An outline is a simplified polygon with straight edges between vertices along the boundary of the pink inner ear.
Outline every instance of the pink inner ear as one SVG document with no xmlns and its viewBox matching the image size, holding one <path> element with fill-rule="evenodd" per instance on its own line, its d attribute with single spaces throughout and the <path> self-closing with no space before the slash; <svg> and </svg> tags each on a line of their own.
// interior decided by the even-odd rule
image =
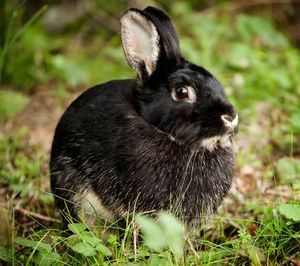
<svg viewBox="0 0 300 266">
<path fill-rule="evenodd" d="M 151 41 L 151 37 L 146 30 L 142 28 L 140 24 L 135 21 L 134 21 L 132 26 L 133 30 L 134 39 L 133 42 L 135 46 L 134 49 L 136 53 L 144 62 L 148 73 L 150 74 L 153 72 L 152 67 L 151 57 L 152 53 Z"/>
<path fill-rule="evenodd" d="M 140 67 L 142 62 L 144 62 L 147 71 L 150 76 L 155 69 L 158 58 L 159 52 L 159 36 L 155 27 L 151 21 L 149 21 L 143 16 L 137 12 L 129 12 L 121 18 L 121 31 L 123 46 L 125 52 L 126 58 L 131 68 L 132 68 L 141 76 L 141 71 Z"/>
</svg>

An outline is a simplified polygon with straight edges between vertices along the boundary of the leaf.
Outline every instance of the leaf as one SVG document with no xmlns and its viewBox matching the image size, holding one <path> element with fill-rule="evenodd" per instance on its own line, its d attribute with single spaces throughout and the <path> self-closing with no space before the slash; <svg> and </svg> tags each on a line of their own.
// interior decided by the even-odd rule
<svg viewBox="0 0 300 266">
<path fill-rule="evenodd" d="M 292 204 L 280 204 L 278 208 L 279 208 L 279 212 L 287 218 L 292 220 L 296 222 L 300 222 L 300 205 Z"/>
<path fill-rule="evenodd" d="M 8 261 L 10 258 L 10 253 L 8 249 L 6 247 L 0 246 L 0 259 L 5 260 L 3 261 Z"/>
<path fill-rule="evenodd" d="M 50 253 L 39 251 L 37 255 L 34 259 L 35 264 L 46 266 L 51 265 L 60 265 L 64 264 L 61 262 L 61 257 L 58 253 L 50 252 Z"/>
<path fill-rule="evenodd" d="M 38 196 L 39 201 L 40 201 L 45 204 L 49 204 L 54 202 L 54 198 L 52 194 L 42 194 Z"/>
<path fill-rule="evenodd" d="M 290 183 L 295 180 L 297 179 L 300 174 L 300 159 L 293 158 L 287 157 L 283 157 L 277 161 L 277 169 L 280 175 L 282 183 Z"/>
<path fill-rule="evenodd" d="M 95 237 L 95 236 L 92 232 L 84 231 L 82 237 L 83 235 L 84 242 L 86 242 L 90 244 L 90 245 L 94 247 L 97 246 L 97 243 L 98 245 L 100 241 L 101 243 L 101 240 Z"/>
<path fill-rule="evenodd" d="M 87 75 L 86 70 L 82 68 L 82 66 L 65 57 L 60 55 L 56 55 L 51 58 L 51 62 L 53 66 L 66 82 L 73 86 L 76 86 L 82 84 L 85 80 Z"/>
<path fill-rule="evenodd" d="M 29 187 L 28 184 L 11 184 L 10 186 L 13 191 L 17 191 L 20 192 L 20 197 L 23 198 L 27 196 L 32 190 L 33 189 Z"/>
<path fill-rule="evenodd" d="M 297 180 L 297 181 L 293 183 L 293 188 L 298 194 L 298 190 L 300 193 L 300 180 Z"/>
<path fill-rule="evenodd" d="M 105 246 L 103 244 L 99 244 L 96 246 L 96 250 L 101 252 L 101 254 L 105 255 L 103 256 L 108 256 L 108 257 L 112 256 L 112 254 L 110 250 L 111 249 L 109 249 Z"/>
<path fill-rule="evenodd" d="M 237 17 L 236 22 L 236 26 L 238 31 L 242 36 L 244 38 L 249 42 L 253 37 L 258 36 L 263 39 L 266 44 L 272 47 L 278 47 L 283 48 L 288 46 L 288 41 L 286 37 L 277 31 L 274 27 L 269 21 L 264 18 L 256 16 L 253 16 L 242 14 Z"/>
<path fill-rule="evenodd" d="M 262 251 L 258 247 L 254 246 L 247 248 L 247 251 L 253 263 L 253 265 L 260 265 L 266 261 L 266 259 Z"/>
<path fill-rule="evenodd" d="M 117 236 L 113 234 L 110 234 L 107 240 L 107 242 L 113 245 L 115 245 L 117 242 Z"/>
<path fill-rule="evenodd" d="M 167 261 L 163 258 L 161 258 L 157 255 L 153 255 L 151 261 L 150 266 L 159 266 L 168 265 Z"/>
<path fill-rule="evenodd" d="M 272 47 L 284 48 L 288 46 L 288 40 L 285 36 L 275 29 L 273 25 L 268 21 L 263 18 L 259 17 L 254 17 L 254 23 L 253 28 L 256 32 L 256 34 L 260 36 L 265 42 L 267 44 Z"/>
<path fill-rule="evenodd" d="M 77 244 L 72 247 L 72 251 L 73 249 L 74 251 L 83 255 L 87 257 L 90 256 L 95 256 L 96 254 L 96 249 L 89 244 L 84 242 L 81 242 Z"/>
<path fill-rule="evenodd" d="M 232 45 L 231 50 L 229 54 L 229 61 L 232 66 L 239 68 L 244 68 L 248 66 L 251 59 L 252 54 L 251 50 L 249 46 L 242 43 L 234 43 L 236 44 Z"/>
<path fill-rule="evenodd" d="M 73 224 L 68 224 L 68 229 L 72 231 L 73 233 L 77 234 L 82 232 L 87 228 L 85 224 L 83 223 L 71 223 Z"/>
<path fill-rule="evenodd" d="M 142 230 L 144 234 L 145 244 L 150 248 L 155 250 L 159 250 L 165 246 L 166 242 L 163 231 L 162 230 L 158 224 L 151 220 L 151 219 L 144 216 L 138 216 L 136 220 L 137 220 L 137 223 L 141 226 L 141 230 Z"/>
<path fill-rule="evenodd" d="M 289 120 L 293 126 L 294 127 L 299 131 L 300 129 L 300 112 L 295 112 L 297 113 L 293 113 L 290 117 L 289 115 Z"/>
<path fill-rule="evenodd" d="M 0 120 L 9 118 L 11 116 L 15 115 L 25 108 L 29 101 L 29 98 L 20 93 L 19 93 L 9 90 L 6 91 L 0 90 Z"/>
<path fill-rule="evenodd" d="M 3 208 L 0 204 L 0 246 L 3 245 L 7 245 L 9 241 L 11 229 L 10 228 L 9 215 L 9 211 L 5 208 Z"/>
<path fill-rule="evenodd" d="M 273 79 L 277 82 L 278 86 L 279 87 L 284 90 L 286 90 L 292 87 L 293 85 L 293 83 L 289 72 L 284 68 L 279 68 L 272 70 L 272 73 Z"/>
<path fill-rule="evenodd" d="M 95 247 L 103 240 L 98 239 L 92 232 L 86 231 L 82 231 L 68 237 L 67 240 L 68 245 L 71 247 L 78 243 L 83 242 L 84 242 L 94 247 Z M 73 228 L 72 226 L 71 228 L 71 224 L 69 224 L 69 229 L 72 228 L 72 230 L 76 231 L 76 227 L 78 230 L 82 230 L 81 224 L 74 224 Z"/>
<path fill-rule="evenodd" d="M 184 229 L 183 225 L 173 216 L 171 214 L 164 212 L 163 212 L 159 214 L 159 218 L 158 219 L 166 236 L 166 240 L 167 244 L 170 248 L 175 257 L 181 257 L 183 256 L 184 246 L 185 242 L 183 237 Z"/>
<path fill-rule="evenodd" d="M 149 218 L 142 216 L 137 216 L 137 223 L 140 225 L 144 235 L 145 243 L 149 248 L 156 250 L 160 250 L 164 247 L 168 247 L 176 257 L 181 257 L 183 254 L 184 243 L 183 234 L 184 228 L 182 224 L 174 217 L 170 214 L 165 212 L 161 212 L 158 216 L 157 222 L 155 222 Z"/>
<path fill-rule="evenodd" d="M 41 251 L 45 251 L 50 252 L 52 248 L 51 249 L 51 245 L 47 243 L 41 242 L 36 241 L 22 238 L 16 238 L 12 241 L 16 244 L 18 244 L 22 246 L 34 248 L 37 247 L 37 249 Z"/>
<path fill-rule="evenodd" d="M 66 242 L 69 247 L 71 247 L 75 245 L 76 244 L 81 242 L 81 240 L 78 235 L 74 234 L 72 235 L 71 235 L 65 240 L 67 240 Z"/>
</svg>

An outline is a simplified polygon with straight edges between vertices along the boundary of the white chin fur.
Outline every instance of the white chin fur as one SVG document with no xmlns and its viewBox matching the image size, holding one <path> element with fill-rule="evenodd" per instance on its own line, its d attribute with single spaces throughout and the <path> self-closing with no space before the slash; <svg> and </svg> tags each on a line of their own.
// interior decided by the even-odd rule
<svg viewBox="0 0 300 266">
<path fill-rule="evenodd" d="M 201 141 L 201 147 L 210 151 L 213 151 L 217 146 L 226 147 L 230 147 L 232 146 L 232 142 L 231 141 L 230 136 L 217 136 L 215 137 L 207 138 Z"/>
<path fill-rule="evenodd" d="M 224 135 L 226 136 L 217 136 L 209 138 L 207 138 L 201 141 L 200 146 L 202 148 L 206 149 L 210 151 L 213 151 L 216 147 L 220 146 L 224 148 L 227 147 L 232 147 L 232 143 L 231 138 L 229 135 Z M 184 143 L 175 138 L 173 135 L 164 133 L 156 127 L 153 126 L 154 129 L 158 132 L 164 134 L 166 134 L 170 140 L 180 145 L 183 145 Z"/>
</svg>

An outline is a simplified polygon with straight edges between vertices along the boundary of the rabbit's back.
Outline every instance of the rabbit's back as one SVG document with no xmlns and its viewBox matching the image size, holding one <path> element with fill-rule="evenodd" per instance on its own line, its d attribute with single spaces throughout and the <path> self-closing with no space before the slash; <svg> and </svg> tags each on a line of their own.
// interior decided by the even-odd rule
<svg viewBox="0 0 300 266">
<path fill-rule="evenodd" d="M 114 150 L 117 145 L 115 141 L 115 136 L 120 130 L 120 116 L 122 109 L 130 107 L 130 102 L 132 90 L 136 83 L 136 80 L 119 80 L 117 81 L 111 81 L 91 88 L 79 96 L 67 109 L 61 118 L 56 128 L 52 146 L 50 162 L 51 182 L 51 186 L 59 210 L 65 211 L 66 207 L 66 199 L 70 213 L 76 218 L 74 211 L 77 197 L 76 194 L 84 194 L 91 189 L 92 184 L 98 175 L 103 172 L 104 166 L 102 162 L 105 160 L 109 162 L 111 169 L 115 155 Z"/>
<path fill-rule="evenodd" d="M 130 107 L 130 97 L 132 89 L 135 86 L 136 80 L 120 80 L 118 81 L 111 81 L 91 88 L 82 94 L 70 105 L 61 118 L 56 128 L 51 154 L 51 161 L 55 158 L 66 153 L 81 160 L 83 155 L 89 152 L 89 149 L 94 149 L 98 142 L 101 141 L 101 145 L 104 150 L 105 145 L 102 141 L 104 139 L 118 128 L 119 124 L 115 125 L 118 121 L 118 117 L 121 113 L 122 108 Z"/>
</svg>

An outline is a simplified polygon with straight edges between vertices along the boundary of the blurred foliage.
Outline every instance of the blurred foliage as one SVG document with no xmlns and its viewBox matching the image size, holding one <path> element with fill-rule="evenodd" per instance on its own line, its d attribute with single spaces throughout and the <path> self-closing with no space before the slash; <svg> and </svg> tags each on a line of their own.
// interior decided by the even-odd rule
<svg viewBox="0 0 300 266">
<path fill-rule="evenodd" d="M 184 55 L 190 60 L 205 67 L 215 73 L 225 86 L 233 89 L 234 100 L 239 109 L 248 107 L 251 98 L 250 107 L 258 101 L 270 101 L 280 108 L 284 106 L 291 113 L 299 109 L 300 83 L 299 71 L 300 67 L 300 59 L 299 52 L 291 46 L 287 38 L 277 30 L 268 18 L 242 14 L 232 17 L 224 15 L 220 17 L 208 17 L 192 10 L 197 1 L 186 1 L 169 5 L 170 13 L 177 27 Z M 46 83 L 51 79 L 55 79 L 72 87 L 112 79 L 130 77 L 121 48 L 119 35 L 100 33 L 103 26 L 98 24 L 96 31 L 94 23 L 97 19 L 98 10 L 107 15 L 118 16 L 121 11 L 126 8 L 127 1 L 111 1 L 109 5 L 100 0 L 91 1 L 82 7 L 87 11 L 65 24 L 65 30 L 55 35 L 51 34 L 51 26 L 45 29 L 41 19 L 35 24 L 36 19 L 41 16 L 45 8 L 40 9 L 30 20 L 24 21 L 23 16 L 25 12 L 23 3 L 14 7 L 11 1 L 6 0 L 1 8 L 2 22 L 1 28 L 4 33 L 0 39 L 1 45 L 2 83 L 17 86 L 19 90 L 33 90 L 37 84 Z M 290 118 L 292 125 L 298 127 L 299 121 L 294 116 Z M 45 16 L 53 11 L 51 5 L 46 12 Z M 96 10 L 91 18 L 90 9 Z"/>
<path fill-rule="evenodd" d="M 281 183 L 285 183 L 290 184 L 288 183 L 296 182 L 296 180 L 299 180 L 300 172 L 300 159 L 293 158 L 287 157 L 283 157 L 279 159 L 277 165 L 278 172 L 280 176 L 281 180 Z"/>
<path fill-rule="evenodd" d="M 25 11 L 24 6 L 24 2 L 15 6 L 12 1 L 5 0 L 3 4 L 0 7 L 1 26 L 0 27 L 2 33 L 0 39 L 0 83 L 17 85 L 24 89 L 26 89 L 31 86 L 36 85 L 39 80 L 39 63 L 42 59 L 38 60 L 39 51 L 45 52 L 47 37 L 40 28 L 33 25 L 40 16 L 45 11 L 45 7 L 41 9 L 36 13 L 27 21 L 23 22 L 22 18 Z"/>
<path fill-rule="evenodd" d="M 5 90 L 0 90 L 0 123 L 2 119 L 6 119 L 13 115 L 17 114 L 20 111 L 26 106 L 29 101 L 29 98 L 24 95 L 10 90 L 4 91 Z"/>
</svg>

